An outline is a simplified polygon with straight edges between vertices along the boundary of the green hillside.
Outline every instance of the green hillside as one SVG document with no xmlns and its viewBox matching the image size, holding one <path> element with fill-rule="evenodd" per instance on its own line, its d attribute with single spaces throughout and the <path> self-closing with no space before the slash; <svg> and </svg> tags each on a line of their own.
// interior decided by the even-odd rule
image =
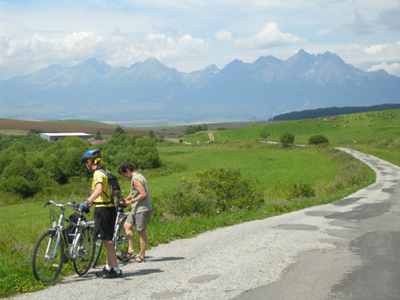
<svg viewBox="0 0 400 300">
<path fill-rule="evenodd" d="M 396 164 L 400 166 L 399 150 L 400 152 L 400 109 L 383 111 L 369 112 L 346 115 L 318 118 L 296 121 L 291 121 L 260 125 L 220 131 L 212 131 L 216 142 L 236 140 L 262 140 L 259 135 L 263 132 L 268 132 L 272 135 L 266 140 L 273 141 L 279 141 L 280 135 L 285 132 L 288 131 L 295 135 L 295 144 L 307 144 L 311 136 L 316 135 L 322 135 L 326 136 L 332 146 L 344 146 L 372 154 Z M 184 141 L 195 144 L 209 141 L 208 133 L 203 132 L 196 135 L 187 136 Z"/>
<path fill-rule="evenodd" d="M 214 136 L 217 141 L 230 140 L 253 139 L 260 139 L 261 132 L 266 131 L 271 133 L 270 140 L 278 141 L 281 134 L 287 131 L 289 131 L 296 136 L 295 142 L 300 143 L 307 144 L 310 137 L 317 134 L 321 134 L 326 136 L 332 145 L 336 146 L 357 143 L 367 143 L 373 140 L 386 139 L 395 139 L 399 138 L 400 128 L 400 109 L 386 111 L 362 113 L 330 117 L 312 119 L 297 121 L 292 121 L 248 127 L 225 131 L 220 131 L 214 132 Z"/>
</svg>

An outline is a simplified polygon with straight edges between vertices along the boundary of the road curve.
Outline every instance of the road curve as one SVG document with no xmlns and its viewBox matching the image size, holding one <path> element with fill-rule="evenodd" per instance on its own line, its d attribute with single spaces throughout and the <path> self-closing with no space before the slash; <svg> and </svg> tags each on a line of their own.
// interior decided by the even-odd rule
<svg viewBox="0 0 400 300">
<path fill-rule="evenodd" d="M 148 260 L 144 263 L 136 263 L 122 266 L 124 278 L 109 280 L 95 278 L 94 271 L 83 277 L 73 276 L 67 278 L 61 283 L 39 292 L 17 296 L 15 299 L 140 299 L 281 299 L 289 300 L 336 299 L 400 299 L 400 234 L 398 229 L 400 225 L 400 168 L 377 158 L 348 149 L 341 148 L 369 165 L 377 174 L 377 182 L 335 203 L 310 208 L 267 219 L 249 222 L 201 234 L 195 238 L 179 240 L 153 248 L 148 253 Z"/>
</svg>

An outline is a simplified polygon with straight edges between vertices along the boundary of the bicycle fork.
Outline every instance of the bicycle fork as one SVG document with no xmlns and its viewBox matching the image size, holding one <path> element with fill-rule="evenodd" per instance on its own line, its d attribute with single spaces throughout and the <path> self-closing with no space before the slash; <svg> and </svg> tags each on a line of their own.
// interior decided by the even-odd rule
<svg viewBox="0 0 400 300">
<path fill-rule="evenodd" d="M 45 256 L 44 254 L 45 259 L 51 260 L 55 258 L 57 253 L 57 251 L 62 234 L 62 226 L 58 226 L 58 224 L 62 224 L 62 222 L 63 214 L 61 214 L 59 218 L 59 219 L 58 223 L 53 222 L 51 231 L 55 232 L 54 233 L 54 234 L 50 236 L 46 249 L 46 251 Z M 56 235 L 56 243 L 52 254 L 49 253 L 53 240 L 53 239 Z"/>
</svg>

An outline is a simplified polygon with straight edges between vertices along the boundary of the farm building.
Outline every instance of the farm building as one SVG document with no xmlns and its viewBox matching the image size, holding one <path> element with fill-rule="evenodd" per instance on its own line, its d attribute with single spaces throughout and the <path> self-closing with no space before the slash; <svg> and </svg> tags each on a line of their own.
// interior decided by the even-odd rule
<svg viewBox="0 0 400 300">
<path fill-rule="evenodd" d="M 91 137 L 91 135 L 86 133 L 41 133 L 40 135 L 42 138 L 51 142 L 62 140 L 68 137 L 75 136 L 80 138 L 84 140 L 89 140 Z"/>
</svg>

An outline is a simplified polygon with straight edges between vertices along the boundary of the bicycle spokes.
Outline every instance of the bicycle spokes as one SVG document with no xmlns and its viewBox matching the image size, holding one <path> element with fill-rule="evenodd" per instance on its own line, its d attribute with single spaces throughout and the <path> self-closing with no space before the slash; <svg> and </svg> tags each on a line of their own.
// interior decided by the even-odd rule
<svg viewBox="0 0 400 300">
<path fill-rule="evenodd" d="M 62 239 L 58 238 L 58 233 L 53 231 L 49 231 L 42 235 L 39 239 L 34 249 L 32 262 L 33 272 L 36 279 L 41 281 L 45 283 L 53 281 L 57 278 L 61 271 L 63 265 L 64 259 L 64 245 Z"/>
</svg>

